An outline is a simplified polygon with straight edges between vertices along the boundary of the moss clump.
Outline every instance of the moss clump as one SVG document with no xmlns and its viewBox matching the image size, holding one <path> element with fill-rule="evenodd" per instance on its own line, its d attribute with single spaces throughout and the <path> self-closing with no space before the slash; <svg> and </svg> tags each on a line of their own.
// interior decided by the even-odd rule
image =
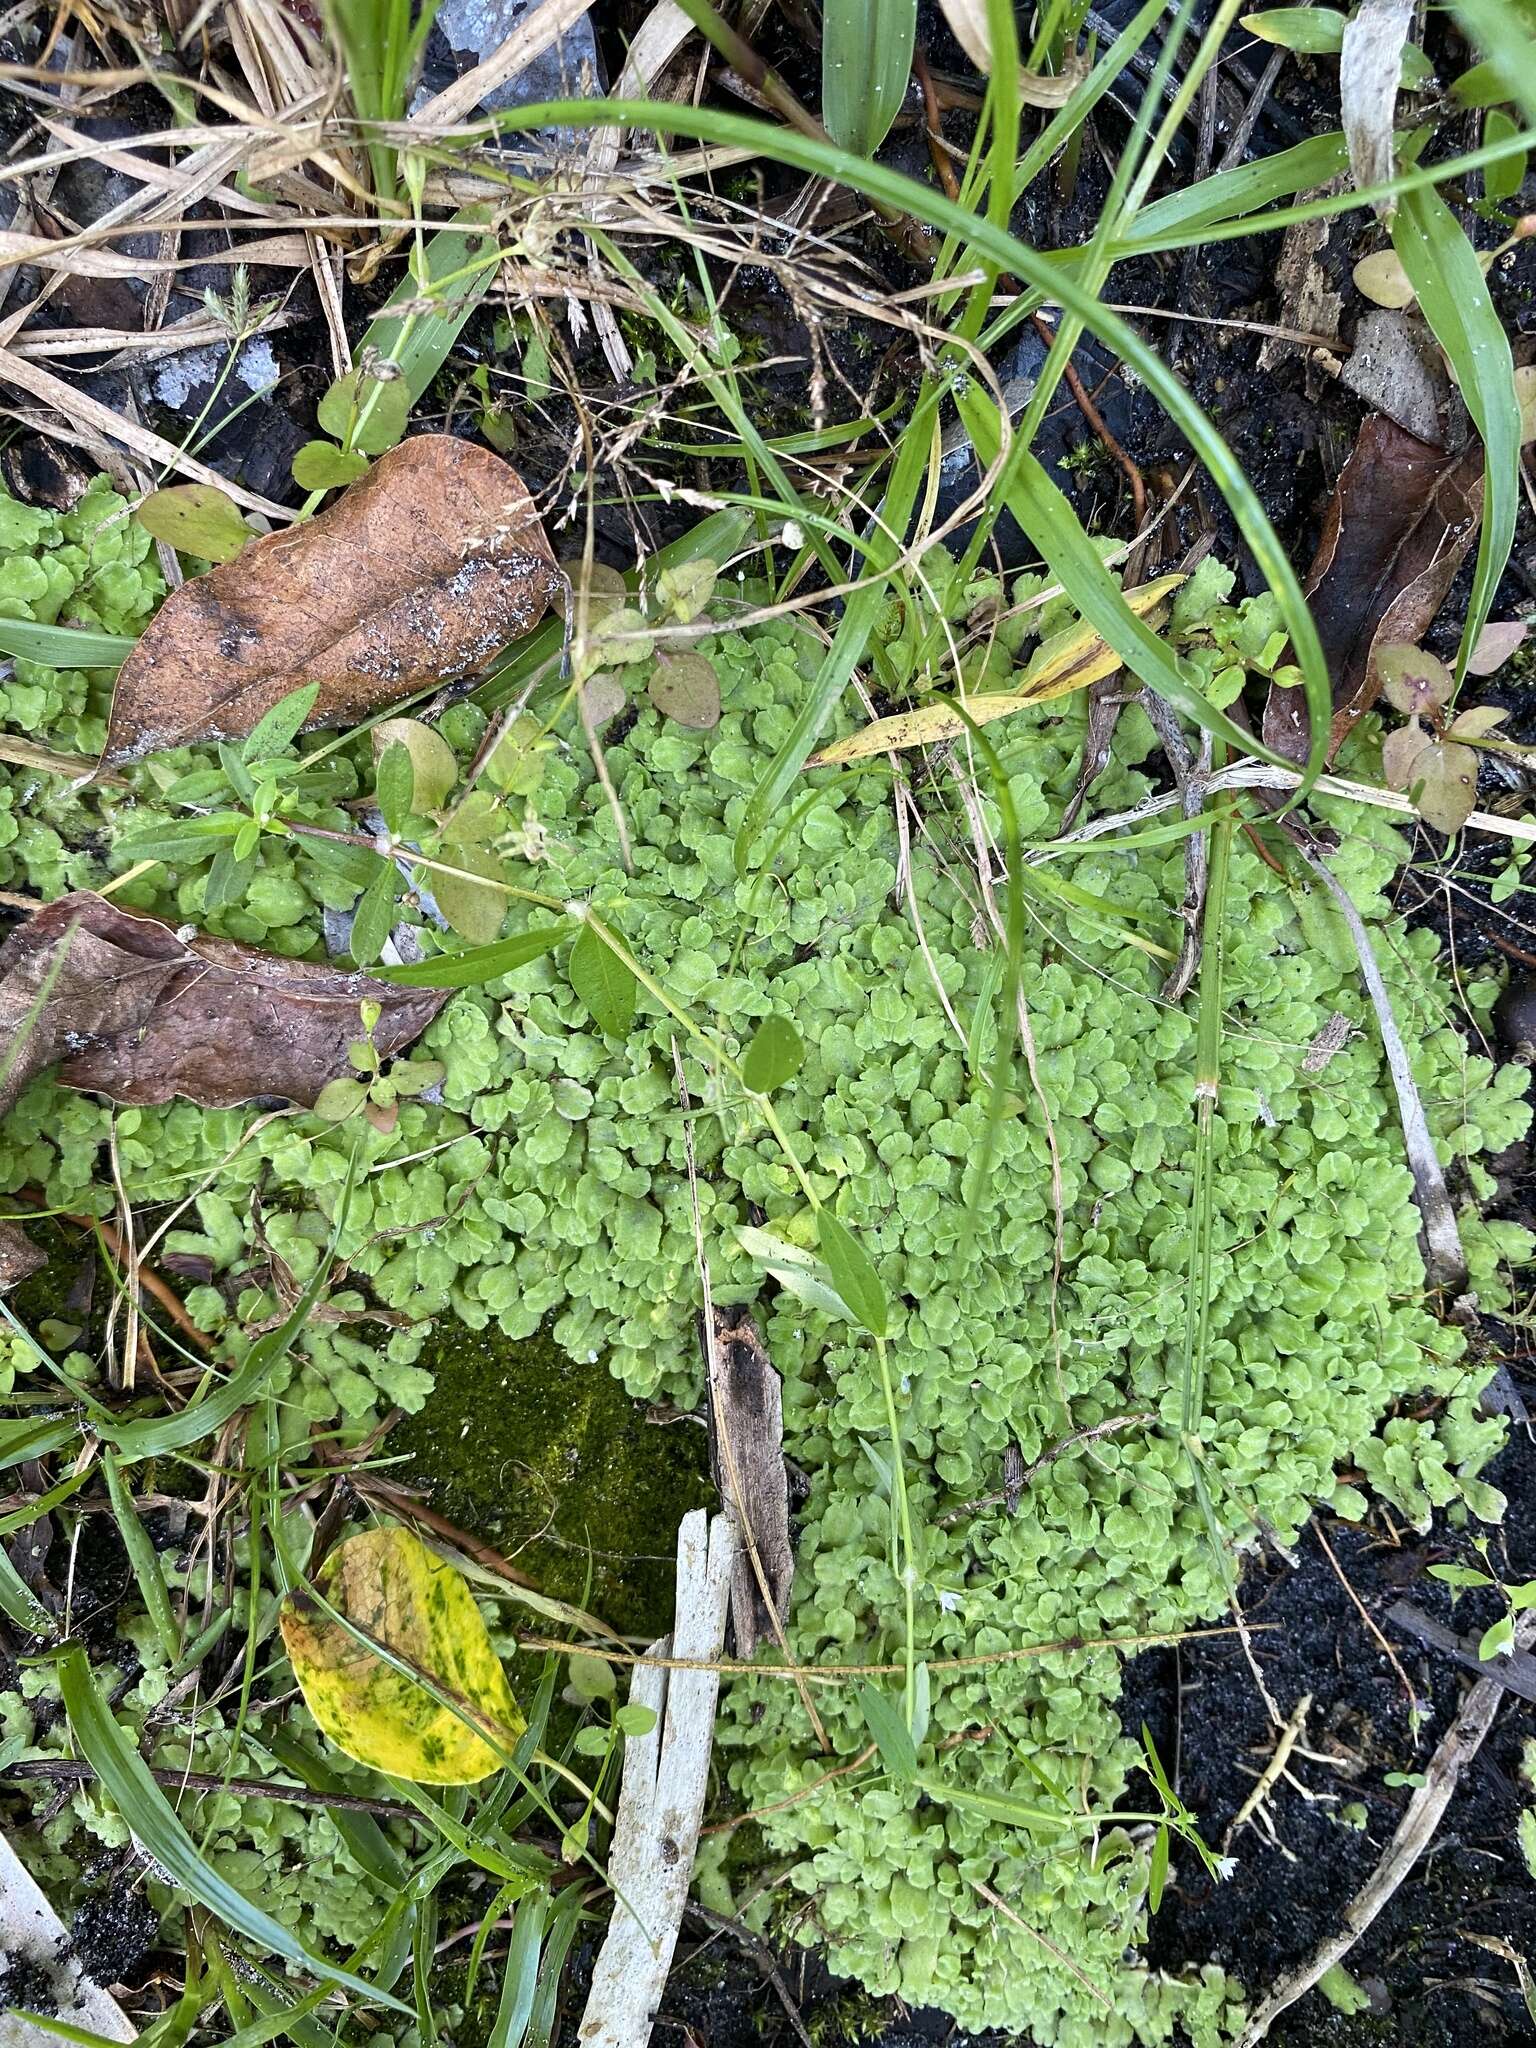
<svg viewBox="0 0 1536 2048">
<path fill-rule="evenodd" d="M 391 1478 L 426 1489 L 434 1508 L 512 1557 L 550 1595 L 587 1606 L 622 1633 L 652 1637 L 670 1627 L 677 1521 L 684 1511 L 713 1503 L 704 1431 L 689 1420 L 658 1427 L 607 1372 L 574 1358 L 547 1337 L 511 1341 L 494 1327 L 477 1333 L 449 1319 L 439 1324 L 419 1363 L 433 1374 L 434 1392 L 424 1409 L 387 1438 L 386 1455 L 406 1460 L 391 1467 Z"/>
</svg>

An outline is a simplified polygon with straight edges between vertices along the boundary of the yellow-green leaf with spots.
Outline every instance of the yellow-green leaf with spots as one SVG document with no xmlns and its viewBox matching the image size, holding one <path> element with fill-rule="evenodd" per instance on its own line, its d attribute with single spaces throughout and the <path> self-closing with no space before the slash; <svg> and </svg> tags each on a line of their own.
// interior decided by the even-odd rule
<svg viewBox="0 0 1536 2048">
<path fill-rule="evenodd" d="M 306 1593 L 288 1597 L 279 1615 L 284 1644 L 307 1706 L 322 1732 L 346 1754 L 375 1769 L 417 1783 L 470 1784 L 499 1769 L 525 1726 L 466 1580 L 408 1529 L 386 1525 L 346 1538 L 328 1555 L 315 1580 L 325 1603 L 400 1661 L 392 1665 Z M 457 1711 L 410 1673 L 416 1673 L 457 1703 Z"/>
<path fill-rule="evenodd" d="M 886 717 L 808 757 L 806 769 L 845 764 L 891 750 L 946 741 L 1025 708 L 1082 689 L 1109 676 L 1121 666 L 1120 658 L 1087 624 L 1079 623 L 1041 644 L 1013 690 L 972 695 L 963 700 L 963 710 L 944 699 Z M 1123 593 L 1128 606 L 1140 616 L 1158 622 L 1160 602 L 1186 579 L 1171 573 Z"/>
</svg>

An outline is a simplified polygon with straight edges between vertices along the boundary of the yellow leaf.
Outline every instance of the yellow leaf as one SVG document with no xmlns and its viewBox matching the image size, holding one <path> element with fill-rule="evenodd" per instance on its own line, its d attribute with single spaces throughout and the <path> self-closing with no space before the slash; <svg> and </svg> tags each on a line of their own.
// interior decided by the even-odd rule
<svg viewBox="0 0 1536 2048">
<path fill-rule="evenodd" d="M 394 1526 L 370 1529 L 344 1540 L 330 1553 L 317 1576 L 316 1587 L 328 1604 L 462 1704 L 466 1720 L 332 1619 L 305 1593 L 288 1598 L 278 1615 L 283 1639 L 306 1704 L 322 1732 L 346 1754 L 373 1768 L 418 1784 L 474 1784 L 502 1766 L 505 1757 L 478 1730 L 483 1730 L 508 1751 L 526 1726 L 465 1579 L 410 1531 Z"/>
<path fill-rule="evenodd" d="M 1122 665 L 1119 656 L 1085 623 L 1052 636 L 1036 652 L 1015 690 L 972 695 L 963 700 L 965 717 L 949 699 L 887 717 L 809 757 L 806 768 L 840 765 L 887 751 L 958 738 L 972 725 L 983 726 L 1022 708 L 1080 690 L 1114 673 Z M 1144 618 L 1185 579 L 1171 573 L 1124 593 L 1126 604 Z"/>
</svg>

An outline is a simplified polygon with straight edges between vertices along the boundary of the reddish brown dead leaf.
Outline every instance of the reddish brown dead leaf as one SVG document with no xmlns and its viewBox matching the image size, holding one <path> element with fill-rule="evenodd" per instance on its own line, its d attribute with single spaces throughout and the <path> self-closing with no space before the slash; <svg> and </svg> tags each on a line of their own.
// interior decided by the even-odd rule
<svg viewBox="0 0 1536 2048">
<path fill-rule="evenodd" d="M 1307 593 L 1332 678 L 1334 711 L 1328 757 L 1331 762 L 1356 723 L 1376 700 L 1379 688 L 1371 657 L 1379 644 L 1417 643 L 1434 619 L 1477 532 L 1481 514 L 1483 457 L 1479 448 L 1456 458 L 1412 435 L 1382 414 L 1366 419 L 1329 504 L 1321 541 L 1309 575 Z M 1263 739 L 1272 749 L 1299 763 L 1307 758 L 1308 732 L 1303 691 L 1273 687 L 1264 712 Z"/>
<path fill-rule="evenodd" d="M 368 474 L 315 518 L 251 543 L 233 560 L 173 591 L 122 667 L 112 707 L 105 760 L 118 761 L 201 740 L 243 738 L 274 703 L 305 683 L 320 685 L 310 728 L 349 725 L 421 689 L 470 675 L 542 617 L 561 581 L 532 502 L 516 473 L 495 454 L 449 436 L 422 434 L 381 455 Z"/>
<path fill-rule="evenodd" d="M 10 1072 L 0 1087 L 0 1115 L 35 1075 L 55 1065 L 62 1083 L 127 1104 L 158 1104 L 180 1095 L 208 1107 L 225 1107 L 262 1097 L 311 1105 L 326 1081 L 347 1070 L 347 1047 L 362 1035 L 360 1005 L 367 999 L 381 1006 L 373 1040 L 381 1056 L 390 1057 L 418 1037 L 445 1000 L 445 992 L 403 989 L 321 963 L 287 959 L 227 940 L 197 934 L 187 943 L 164 923 L 134 915 L 89 892 L 77 892 L 37 912 L 0 947 L 0 1043 L 19 1047 Z"/>
</svg>

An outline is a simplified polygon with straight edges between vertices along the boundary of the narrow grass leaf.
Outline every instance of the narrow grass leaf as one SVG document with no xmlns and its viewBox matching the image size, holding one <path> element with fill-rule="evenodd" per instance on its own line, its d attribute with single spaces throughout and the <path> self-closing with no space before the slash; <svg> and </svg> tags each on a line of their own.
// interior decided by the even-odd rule
<svg viewBox="0 0 1536 2048">
<path fill-rule="evenodd" d="M 501 259 L 495 235 L 487 224 L 490 208 L 479 205 L 461 210 L 438 232 L 427 240 L 419 263 L 414 257 L 406 275 L 368 327 L 356 351 L 359 361 L 370 347 L 398 365 L 413 404 L 423 398 L 448 356 L 457 337 L 493 281 Z"/>
<path fill-rule="evenodd" d="M 77 627 L 44 624 L 8 618 L 0 620 L 0 653 L 62 669 L 119 668 L 135 644 L 134 638 Z"/>
<path fill-rule="evenodd" d="M 543 1936 L 550 1906 L 549 1893 L 542 1891 L 524 1898 L 517 1906 L 503 1974 L 498 2005 L 486 2048 L 523 2048 L 536 1996 Z"/>
<path fill-rule="evenodd" d="M 399 986 L 454 989 L 483 986 L 543 956 L 570 935 L 569 919 L 557 923 L 513 935 L 492 943 L 408 965 L 376 969 L 376 978 Z"/>
<path fill-rule="evenodd" d="M 1143 242 L 1157 242 L 1181 232 L 1192 238 L 1202 229 L 1220 221 L 1236 221 L 1248 213 L 1329 183 L 1350 163 L 1350 147 L 1339 128 L 1247 164 L 1240 164 L 1185 185 L 1143 208 L 1118 246 L 1131 251 Z"/>
<path fill-rule="evenodd" d="M 869 1681 L 860 1683 L 858 1697 L 867 1730 L 879 1749 L 882 1762 L 890 1776 L 902 1783 L 911 1783 L 917 1772 L 917 1752 L 912 1733 L 899 1706 L 889 1694 Z"/>
<path fill-rule="evenodd" d="M 1136 372 L 1212 475 L 1277 602 L 1313 710 L 1311 750 L 1297 795 L 1304 797 L 1325 765 L 1330 687 L 1326 663 L 1296 572 L 1248 476 L 1221 432 L 1162 358 L 1127 322 L 1107 310 L 1095 293 L 995 220 L 979 217 L 915 180 L 876 163 L 862 161 L 816 138 L 715 109 L 610 99 L 600 103 L 566 100 L 507 109 L 494 116 L 499 130 L 549 125 L 593 126 L 623 123 L 730 145 L 758 148 L 785 164 L 844 183 L 879 204 L 890 206 L 969 240 L 974 257 L 1009 271 L 1052 298 Z M 820 722 L 786 770 L 791 781 L 814 741 Z M 754 795 L 741 831 L 760 829 L 752 814 L 765 795 L 762 785 Z M 899 520 L 887 517 L 890 532 L 905 534 L 911 502 Z M 898 454 L 898 466 L 916 437 L 908 430 Z M 917 451 L 918 475 L 926 467 L 926 450 Z M 786 742 L 773 768 L 779 770 L 790 742 Z M 1190 693 L 1179 669 L 1180 696 Z M 1106 639 L 1117 645 L 1116 635 L 1101 628 Z M 1120 604 L 1120 620 L 1132 617 Z"/>
<path fill-rule="evenodd" d="M 822 117 L 827 130 L 841 147 L 871 158 L 886 138 L 905 97 L 914 53 L 918 0 L 826 0 L 822 12 Z"/>
<path fill-rule="evenodd" d="M 846 1226 L 826 1206 L 817 1210 L 818 1242 L 833 1284 L 855 1320 L 873 1336 L 884 1339 L 888 1328 L 888 1305 L 883 1285 L 871 1259 Z"/>
<path fill-rule="evenodd" d="M 1489 617 L 1513 543 L 1519 500 L 1521 421 L 1511 348 L 1474 249 L 1446 202 L 1430 187 L 1404 193 L 1391 225 L 1394 248 L 1415 291 L 1422 312 L 1447 358 L 1484 446 L 1485 472 L 1483 519 L 1473 583 L 1460 641 L 1455 673 L 1458 686 Z"/>
<path fill-rule="evenodd" d="M 805 1056 L 805 1047 L 795 1027 L 784 1017 L 774 1014 L 762 1019 L 742 1058 L 742 1077 L 746 1087 L 756 1093 L 766 1094 L 783 1085 L 799 1071 Z"/>
<path fill-rule="evenodd" d="M 285 1927 L 250 1902 L 206 1863 L 127 1735 L 111 1713 L 96 1684 L 82 1645 L 69 1646 L 58 1665 L 62 1701 L 82 1757 L 91 1765 L 139 1846 L 159 1863 L 174 1883 L 233 1929 L 266 1950 L 344 1990 L 408 2015 L 409 2009 L 391 1995 L 312 1953 Z"/>
<path fill-rule="evenodd" d="M 117 1458 L 109 1448 L 103 1450 L 103 1462 L 113 1514 L 133 1576 L 169 1664 L 174 1666 L 182 1654 L 182 1643 L 159 1558 L 142 1523 Z"/>
</svg>

